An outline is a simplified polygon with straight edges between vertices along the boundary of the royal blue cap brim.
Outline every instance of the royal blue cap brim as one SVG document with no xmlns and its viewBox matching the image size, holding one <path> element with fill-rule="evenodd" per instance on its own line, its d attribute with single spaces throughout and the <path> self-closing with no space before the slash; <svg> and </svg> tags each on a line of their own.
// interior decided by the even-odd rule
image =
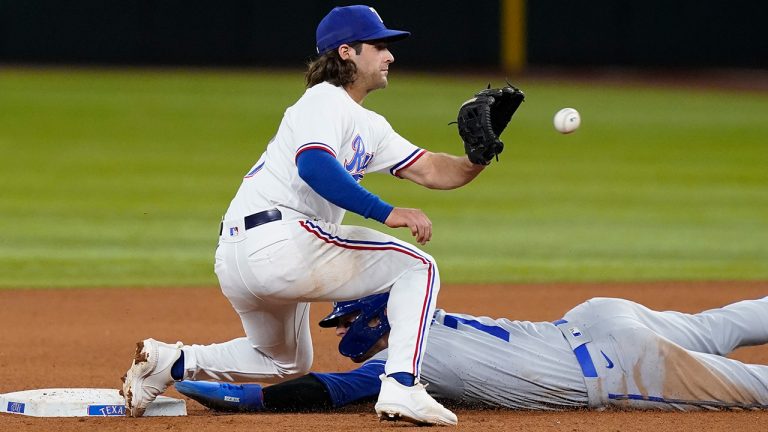
<svg viewBox="0 0 768 432">
<path fill-rule="evenodd" d="M 404 31 L 395 30 L 387 29 L 379 31 L 360 39 L 362 42 L 378 40 L 389 41 L 396 41 L 404 39 L 410 36 L 410 32 Z"/>
</svg>

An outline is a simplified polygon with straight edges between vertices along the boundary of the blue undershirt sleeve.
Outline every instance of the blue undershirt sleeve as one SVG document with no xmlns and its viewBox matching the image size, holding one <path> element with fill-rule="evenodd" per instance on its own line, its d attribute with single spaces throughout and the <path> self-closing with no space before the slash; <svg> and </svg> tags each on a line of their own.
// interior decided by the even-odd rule
<svg viewBox="0 0 768 432">
<path fill-rule="evenodd" d="M 357 183 L 354 179 L 333 156 L 323 149 L 309 149 L 300 153 L 296 158 L 299 176 L 317 193 L 325 199 L 340 207 L 358 214 L 366 218 L 371 218 L 383 223 L 392 211 L 393 207 Z"/>
<path fill-rule="evenodd" d="M 370 360 L 359 368 L 352 371 L 340 373 L 310 373 L 325 385 L 331 398 L 334 408 L 338 408 L 362 399 L 378 395 L 380 389 L 381 383 L 379 376 L 384 373 L 385 360 Z"/>
</svg>

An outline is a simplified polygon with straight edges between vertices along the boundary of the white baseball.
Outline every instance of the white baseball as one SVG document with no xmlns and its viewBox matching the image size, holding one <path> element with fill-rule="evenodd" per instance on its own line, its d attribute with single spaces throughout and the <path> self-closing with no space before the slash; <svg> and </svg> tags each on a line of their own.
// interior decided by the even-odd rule
<svg viewBox="0 0 768 432">
<path fill-rule="evenodd" d="M 563 108 L 555 114 L 553 122 L 556 130 L 561 133 L 566 134 L 573 132 L 580 126 L 581 120 L 580 114 L 576 109 L 570 108 Z"/>
</svg>

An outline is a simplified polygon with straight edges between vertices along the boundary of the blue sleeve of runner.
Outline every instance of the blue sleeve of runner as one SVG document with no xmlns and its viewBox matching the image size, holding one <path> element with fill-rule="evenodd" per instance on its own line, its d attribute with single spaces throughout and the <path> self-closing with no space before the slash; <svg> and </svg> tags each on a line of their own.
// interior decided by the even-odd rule
<svg viewBox="0 0 768 432">
<path fill-rule="evenodd" d="M 394 208 L 358 184 L 354 179 L 332 155 L 323 149 L 309 149 L 300 153 L 296 159 L 299 176 L 317 193 L 330 202 L 340 207 L 358 214 L 366 218 L 371 218 L 383 223 Z"/>
<path fill-rule="evenodd" d="M 327 387 L 334 408 L 338 408 L 362 399 L 378 395 L 380 389 L 381 383 L 379 376 L 384 373 L 385 360 L 372 360 L 367 362 L 359 368 L 352 371 L 340 373 L 311 373 Z"/>
</svg>

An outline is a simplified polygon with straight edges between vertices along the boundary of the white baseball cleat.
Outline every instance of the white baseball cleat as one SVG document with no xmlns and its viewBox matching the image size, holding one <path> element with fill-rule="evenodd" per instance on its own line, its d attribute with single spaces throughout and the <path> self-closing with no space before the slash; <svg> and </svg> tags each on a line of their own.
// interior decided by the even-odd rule
<svg viewBox="0 0 768 432">
<path fill-rule="evenodd" d="M 170 344 L 163 343 L 150 338 L 137 343 L 136 353 L 131 367 L 123 378 L 123 385 L 120 393 L 125 398 L 126 416 L 133 417 L 141 417 L 149 404 L 155 400 L 157 396 L 163 393 L 174 380 L 171 376 L 171 367 L 181 354 L 182 343 Z"/>
<path fill-rule="evenodd" d="M 380 419 L 392 421 L 401 420 L 420 425 L 442 425 L 451 426 L 456 425 L 458 421 L 456 415 L 436 401 L 427 393 L 424 385 L 418 383 L 410 387 L 402 385 L 393 378 L 385 376 L 383 373 L 380 377 L 382 384 L 375 410 Z"/>
</svg>

